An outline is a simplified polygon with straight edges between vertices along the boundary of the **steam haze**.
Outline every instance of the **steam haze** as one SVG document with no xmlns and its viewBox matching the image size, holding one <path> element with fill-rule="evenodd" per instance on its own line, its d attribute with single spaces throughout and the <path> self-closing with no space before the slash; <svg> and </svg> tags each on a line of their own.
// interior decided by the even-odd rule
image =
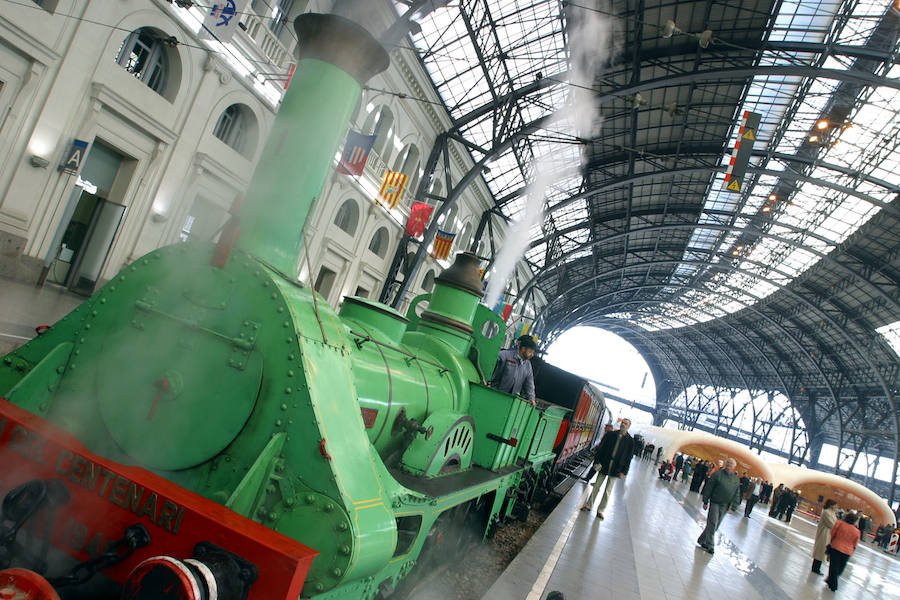
<svg viewBox="0 0 900 600">
<path fill-rule="evenodd" d="M 592 0 L 581 6 L 570 6 L 566 9 L 571 53 L 569 80 L 570 84 L 567 102 L 554 122 L 566 125 L 567 133 L 573 129 L 578 138 L 589 140 L 595 138 L 601 123 L 596 102 L 596 94 L 592 88 L 595 74 L 609 60 L 612 37 L 610 19 L 599 12 L 602 3 Z M 565 163 L 551 151 L 535 158 L 533 180 L 528 184 L 525 206 L 521 214 L 511 225 L 496 258 L 483 302 L 490 307 L 495 306 L 506 289 L 509 280 L 532 239 L 531 233 L 543 225 L 548 191 L 552 183 L 577 175 L 581 165 Z"/>
</svg>

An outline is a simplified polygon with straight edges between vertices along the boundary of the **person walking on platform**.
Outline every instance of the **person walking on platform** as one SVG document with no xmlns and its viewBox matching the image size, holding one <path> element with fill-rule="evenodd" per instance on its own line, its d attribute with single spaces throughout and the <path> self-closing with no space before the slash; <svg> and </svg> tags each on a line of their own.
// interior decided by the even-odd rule
<svg viewBox="0 0 900 600">
<path fill-rule="evenodd" d="M 608 432 L 604 435 L 595 453 L 593 462 L 598 474 L 588 503 L 581 508 L 586 511 L 591 510 L 601 487 L 605 488 L 596 514 L 600 521 L 604 519 L 603 513 L 617 478 L 623 479 L 628 472 L 633 456 L 633 447 L 634 441 L 628 430 L 631 424 L 630 419 L 622 419 L 619 431 Z"/>
<path fill-rule="evenodd" d="M 699 492 L 708 472 L 708 468 L 705 461 L 701 461 L 695 464 L 690 486 L 690 491 L 695 492 Z"/>
<path fill-rule="evenodd" d="M 779 509 L 779 505 L 780 501 L 782 495 L 786 490 L 783 484 L 779 484 L 772 494 L 772 498 L 769 512 L 769 516 L 775 517 Z"/>
<path fill-rule="evenodd" d="M 754 506 L 759 500 L 761 492 L 761 483 L 758 478 L 751 480 L 748 487 L 749 491 L 749 495 L 746 501 L 744 513 L 744 518 L 750 518 Z"/>
<path fill-rule="evenodd" d="M 736 472 L 737 462 L 732 458 L 728 458 L 725 462 L 724 467 L 716 471 L 707 482 L 703 492 L 703 507 L 708 510 L 706 527 L 697 540 L 698 545 L 710 554 L 714 554 L 715 538 L 715 533 L 719 526 L 726 511 L 731 512 L 735 511 L 741 502 L 739 478 Z"/>
<path fill-rule="evenodd" d="M 821 567 L 822 563 L 825 559 L 826 553 L 826 548 L 829 542 L 830 534 L 832 529 L 838 520 L 835 508 L 836 504 L 835 500 L 829 499 L 825 503 L 817 528 L 813 550 L 813 560 L 811 572 L 822 575 Z"/>
<path fill-rule="evenodd" d="M 791 492 L 790 492 L 786 509 L 785 516 L 785 522 L 789 524 L 791 520 L 793 512 L 797 508 L 799 501 L 800 495 L 799 497 L 800 491 L 796 490 Z"/>
<path fill-rule="evenodd" d="M 829 557 L 830 555 L 829 570 L 826 579 L 826 583 L 831 591 L 836 591 L 838 587 L 838 580 L 844 569 L 850 557 L 854 552 L 861 535 L 859 529 L 854 526 L 858 518 L 856 512 L 848 512 L 842 521 L 837 521 L 831 531 Z"/>
<path fill-rule="evenodd" d="M 693 469 L 693 462 L 689 459 L 684 462 L 682 469 L 682 477 L 681 481 L 689 480 L 691 476 Z"/>
<path fill-rule="evenodd" d="M 677 454 L 674 460 L 675 467 L 673 477 L 673 481 L 678 481 L 678 474 L 682 469 L 684 462 L 684 456 L 681 454 Z"/>
<path fill-rule="evenodd" d="M 773 488 L 772 484 L 766 480 L 763 482 L 762 489 L 762 495 L 759 501 L 763 504 L 768 504 L 770 499 Z"/>
</svg>

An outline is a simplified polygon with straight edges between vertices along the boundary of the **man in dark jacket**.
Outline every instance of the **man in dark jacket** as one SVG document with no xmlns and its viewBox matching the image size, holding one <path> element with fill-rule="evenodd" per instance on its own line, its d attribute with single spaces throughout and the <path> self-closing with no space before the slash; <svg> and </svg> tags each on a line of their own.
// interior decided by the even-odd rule
<svg viewBox="0 0 900 600">
<path fill-rule="evenodd" d="M 678 454 L 675 458 L 675 469 L 673 477 L 673 481 L 678 481 L 678 475 L 681 471 L 683 466 L 684 461 L 684 457 L 682 454 Z"/>
<path fill-rule="evenodd" d="M 530 360 L 534 355 L 537 349 L 537 344 L 530 335 L 524 335 L 517 339 L 517 348 L 501 350 L 498 356 L 490 381 L 490 387 L 514 395 L 519 394 L 535 405 L 535 390 L 533 372 Z"/>
<path fill-rule="evenodd" d="M 628 432 L 631 423 L 629 419 L 622 419 L 619 430 L 606 433 L 603 437 L 595 452 L 593 462 L 598 474 L 592 493 L 588 502 L 581 510 L 591 511 L 601 486 L 605 488 L 600 504 L 597 510 L 597 516 L 600 520 L 604 519 L 603 513 L 617 478 L 624 478 L 629 469 L 633 455 L 634 440 Z"/>
<path fill-rule="evenodd" d="M 733 458 L 729 458 L 725 461 L 724 468 L 718 469 L 708 480 L 702 494 L 704 509 L 708 509 L 708 514 L 706 527 L 697 541 L 698 545 L 711 554 L 714 554 L 715 534 L 726 511 L 735 512 L 741 501 L 739 477 L 736 472 L 736 462 Z"/>
</svg>

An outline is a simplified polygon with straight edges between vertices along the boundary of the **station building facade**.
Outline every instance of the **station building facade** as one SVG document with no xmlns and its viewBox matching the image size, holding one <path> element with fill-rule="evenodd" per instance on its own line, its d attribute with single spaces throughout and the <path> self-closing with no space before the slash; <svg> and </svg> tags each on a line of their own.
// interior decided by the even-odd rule
<svg viewBox="0 0 900 600">
<path fill-rule="evenodd" d="M 247 188 L 291 74 L 297 41 L 291 24 L 295 16 L 305 11 L 330 12 L 330 1 L 249 0 L 239 15 L 240 25 L 226 43 L 212 38 L 201 25 L 207 14 L 195 3 L 160 0 L 28 0 L 6 4 L 0 18 L 0 276 L 28 282 L 45 281 L 87 296 L 130 262 L 155 248 L 188 240 L 216 240 L 234 202 Z M 308 259 L 301 257 L 300 276 L 336 306 L 346 294 L 378 298 L 405 224 L 424 162 L 438 133 L 452 125 L 415 53 L 400 46 L 390 49 L 391 67 L 368 84 L 350 128 L 377 137 L 362 176 L 331 174 L 306 228 Z M 480 218 L 493 201 L 481 179 L 470 186 L 439 226 L 456 234 L 453 252 L 468 248 Z M 454 183 L 475 163 L 461 145 L 427 183 L 433 205 L 445 189 L 447 172 Z M 377 191 L 386 168 L 406 173 L 410 180 L 398 206 L 392 210 L 377 201 Z M 408 299 L 430 289 L 435 275 L 448 263 L 430 257 L 414 276 Z M 370 26 L 376 35 L 397 17 L 389 1 L 373 0 Z"/>
</svg>

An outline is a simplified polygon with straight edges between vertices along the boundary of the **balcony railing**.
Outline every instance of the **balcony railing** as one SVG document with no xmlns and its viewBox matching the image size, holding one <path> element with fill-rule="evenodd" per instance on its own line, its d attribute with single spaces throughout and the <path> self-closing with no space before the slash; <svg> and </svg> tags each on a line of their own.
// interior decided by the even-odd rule
<svg viewBox="0 0 900 600">
<path fill-rule="evenodd" d="M 290 53 L 272 32 L 268 27 L 265 19 L 253 14 L 246 14 L 244 22 L 247 33 L 253 40 L 266 57 L 279 68 L 285 69 L 291 61 L 291 57 Z"/>
</svg>

